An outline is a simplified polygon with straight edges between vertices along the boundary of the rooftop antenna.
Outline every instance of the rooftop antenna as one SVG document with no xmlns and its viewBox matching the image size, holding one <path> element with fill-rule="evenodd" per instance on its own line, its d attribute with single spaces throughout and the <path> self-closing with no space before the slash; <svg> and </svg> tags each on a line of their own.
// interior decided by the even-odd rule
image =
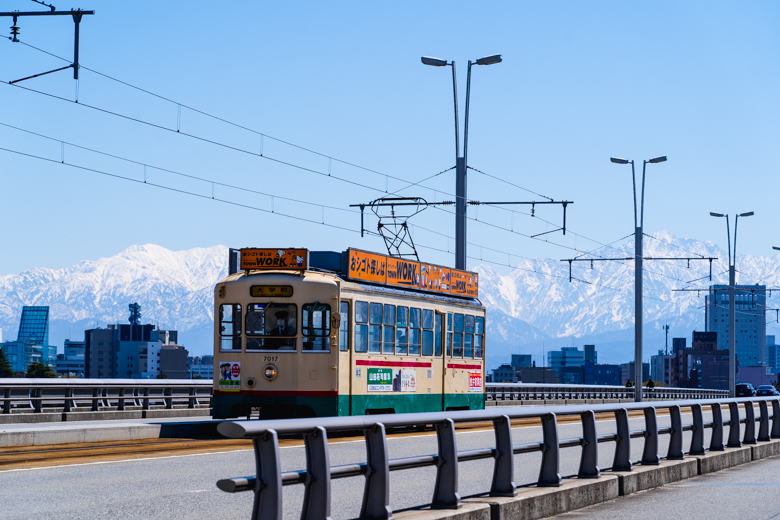
<svg viewBox="0 0 780 520">
<path fill-rule="evenodd" d="M 79 32 L 82 16 L 95 14 L 95 10 L 86 10 L 78 9 L 67 11 L 56 11 L 55 6 L 46 3 L 40 0 L 32 0 L 49 8 L 49 11 L 22 11 L 0 12 L 0 17 L 13 17 L 13 23 L 10 38 L 12 42 L 19 42 L 18 36 L 20 33 L 20 28 L 17 24 L 18 17 L 31 16 L 72 16 L 75 25 L 74 44 L 74 56 L 73 63 L 67 66 L 34 75 L 15 80 L 9 82 L 9 84 L 13 84 L 70 68 L 74 68 L 74 79 L 78 81 L 79 61 Z"/>
<path fill-rule="evenodd" d="M 662 327 L 665 331 L 666 337 L 665 351 L 665 355 L 668 355 L 668 336 L 669 328 L 670 328 L 668 324 L 667 324 Z"/>
</svg>

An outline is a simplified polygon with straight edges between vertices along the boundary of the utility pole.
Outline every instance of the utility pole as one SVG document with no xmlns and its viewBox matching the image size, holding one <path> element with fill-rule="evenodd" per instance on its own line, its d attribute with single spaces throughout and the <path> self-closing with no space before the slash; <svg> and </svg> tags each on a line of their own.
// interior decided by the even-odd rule
<svg viewBox="0 0 780 520">
<path fill-rule="evenodd" d="M 455 121 L 456 155 L 456 199 L 455 203 L 456 209 L 456 244 L 455 265 L 456 269 L 465 270 L 467 256 L 466 235 L 467 165 L 468 128 L 471 69 L 472 65 L 489 65 L 502 62 L 502 55 L 498 54 L 480 58 L 473 63 L 470 59 L 468 63 L 465 120 L 464 133 L 463 154 L 460 153 L 460 146 L 456 68 L 454 61 L 450 62 L 442 59 L 425 56 L 421 58 L 422 64 L 439 67 L 450 65 L 452 69 Z"/>
<path fill-rule="evenodd" d="M 738 213 L 735 218 L 735 231 L 733 253 L 732 257 L 732 253 L 729 221 L 727 214 L 710 212 L 710 216 L 721 218 L 725 217 L 727 226 L 727 234 L 729 257 L 729 364 L 729 397 L 735 397 L 736 375 L 735 327 L 735 287 L 736 283 L 735 276 L 735 268 L 738 218 L 753 216 L 755 212 Z"/>
<path fill-rule="evenodd" d="M 16 24 L 19 17 L 38 16 L 72 16 L 75 25 L 74 42 L 74 59 L 72 64 L 67 66 L 8 82 L 11 84 L 38 77 L 70 68 L 74 68 L 74 79 L 78 81 L 79 63 L 79 46 L 80 24 L 83 15 L 95 15 L 95 10 L 85 10 L 79 9 L 68 11 L 56 11 L 54 6 L 41 2 L 37 2 L 50 8 L 50 11 L 38 11 L 24 12 L 20 11 L 6 12 L 0 12 L 0 17 L 13 17 L 13 25 L 11 28 L 12 42 L 19 42 L 18 36 L 20 27 Z"/>
</svg>

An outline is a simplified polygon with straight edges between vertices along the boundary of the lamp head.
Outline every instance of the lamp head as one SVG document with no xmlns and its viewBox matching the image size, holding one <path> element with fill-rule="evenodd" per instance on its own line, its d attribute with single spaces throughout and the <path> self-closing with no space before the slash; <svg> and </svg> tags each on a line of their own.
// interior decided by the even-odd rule
<svg viewBox="0 0 780 520">
<path fill-rule="evenodd" d="M 448 61 L 439 58 L 423 56 L 421 59 L 422 63 L 426 65 L 439 67 L 448 65 Z"/>
<path fill-rule="evenodd" d="M 780 247 L 774 246 L 773 245 L 773 249 L 776 250 L 780 251 Z"/>
<path fill-rule="evenodd" d="M 475 63 L 478 65 L 489 65 L 502 62 L 502 55 L 500 54 L 493 55 L 487 56 L 477 59 Z"/>
<path fill-rule="evenodd" d="M 629 164 L 630 162 L 629 160 L 621 158 L 613 157 L 610 158 L 611 162 L 618 164 Z"/>
<path fill-rule="evenodd" d="M 755 215 L 753 211 L 750 212 L 746 212 L 746 213 L 739 214 L 740 217 L 747 217 Z"/>
<path fill-rule="evenodd" d="M 667 161 L 667 157 L 665 156 L 658 156 L 660 157 L 656 157 L 647 161 L 649 163 L 653 163 L 653 164 Z"/>
<path fill-rule="evenodd" d="M 714 217 L 723 217 L 726 215 L 722 213 L 710 212 L 710 215 Z"/>
</svg>

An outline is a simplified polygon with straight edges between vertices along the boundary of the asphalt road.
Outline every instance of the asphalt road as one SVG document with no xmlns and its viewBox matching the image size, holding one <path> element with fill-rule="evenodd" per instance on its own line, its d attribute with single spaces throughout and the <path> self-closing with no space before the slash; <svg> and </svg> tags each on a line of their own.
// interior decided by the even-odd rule
<svg viewBox="0 0 780 520">
<path fill-rule="evenodd" d="M 241 449 L 222 452 L 162 456 L 156 453 L 147 458 L 0 471 L 0 519 L 56 518 L 63 519 L 157 519 L 228 518 L 235 520 L 249 517 L 252 505 L 252 493 L 229 494 L 216 489 L 217 479 L 252 475 L 254 471 L 252 450 Z M 391 473 L 391 506 L 395 511 L 429 503 L 433 492 L 435 471 L 433 467 Z M 363 477 L 335 480 L 332 487 L 332 515 L 334 519 L 355 518 L 359 512 L 364 482 Z M 459 490 L 462 497 L 488 492 L 492 475 L 492 460 L 465 462 L 459 466 L 460 478 Z M 431 432 L 417 435 L 390 437 L 388 443 L 391 459 L 436 453 L 436 438 Z M 335 440 L 329 446 L 331 466 L 365 461 L 365 449 L 363 440 Z M 517 484 L 531 484 L 537 479 L 541 454 L 535 453 L 515 456 L 515 480 Z M 493 431 L 465 431 L 457 434 L 458 450 L 494 447 Z M 284 488 L 284 518 L 299 519 L 303 488 L 299 485 Z M 302 446 L 282 447 L 282 471 L 305 469 L 305 456 Z M 561 475 L 575 475 L 579 465 L 580 447 L 561 450 Z M 541 441 L 541 427 L 531 426 L 513 429 L 515 444 Z M 611 467 L 614 443 L 601 443 L 599 447 L 599 463 L 602 468 Z M 561 439 L 581 436 L 580 423 L 559 424 L 559 435 Z M 640 460 L 643 443 L 641 439 L 632 439 L 632 460 Z M 614 420 L 597 422 L 598 434 L 614 432 Z M 645 421 L 640 417 L 629 420 L 631 429 L 642 429 Z M 660 436 L 659 454 L 665 456 L 668 436 Z M 668 416 L 658 416 L 659 427 L 668 426 Z M 691 421 L 690 416 L 683 415 L 684 425 Z M 689 443 L 690 433 L 686 431 L 685 446 Z M 709 442 L 709 429 L 704 441 Z"/>
</svg>

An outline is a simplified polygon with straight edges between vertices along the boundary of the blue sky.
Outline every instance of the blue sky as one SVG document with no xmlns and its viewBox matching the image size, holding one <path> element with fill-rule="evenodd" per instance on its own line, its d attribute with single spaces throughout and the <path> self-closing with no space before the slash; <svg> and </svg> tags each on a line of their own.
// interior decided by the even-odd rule
<svg viewBox="0 0 780 520">
<path fill-rule="evenodd" d="M 552 198 L 575 200 L 568 213 L 569 228 L 581 235 L 547 235 L 557 246 L 497 229 L 504 226 L 529 235 L 555 228 L 537 218 L 490 208 L 470 209 L 469 255 L 506 264 L 520 256 L 561 258 L 611 242 L 633 232 L 630 169 L 609 163 L 612 155 L 640 160 L 667 154 L 669 162 L 648 167 L 646 233 L 666 229 L 680 236 L 726 243 L 724 223 L 708 216 L 709 211 L 757 212 L 740 227 L 740 252 L 767 256 L 780 239 L 776 224 L 779 54 L 780 5 L 775 2 L 417 2 L 267 3 L 238 1 L 219 8 L 208 2 L 115 2 L 95 0 L 83 6 L 98 12 L 82 21 L 81 62 L 85 66 L 176 101 L 302 147 L 413 183 L 455 165 L 450 69 L 422 66 L 420 56 L 429 55 L 457 61 L 462 122 L 467 60 L 495 53 L 503 53 L 504 63 L 473 69 L 469 165 Z M 78 101 L 175 130 L 166 131 L 0 83 L 0 122 L 147 164 L 147 182 L 200 193 L 203 199 L 61 165 L 62 144 L 0 126 L 0 147 L 56 160 L 49 163 L 0 150 L 0 274 L 17 273 L 35 266 L 61 267 L 114 254 L 133 244 L 154 243 L 176 250 L 199 246 L 293 246 L 337 250 L 353 247 L 383 251 L 380 240 L 359 237 L 359 214 L 342 211 L 406 186 L 403 182 L 277 142 L 182 109 L 180 131 L 293 164 L 300 169 L 176 133 L 179 107 L 82 69 Z M 73 24 L 67 17 L 20 18 L 20 40 L 63 57 L 72 57 Z M 453 216 L 430 208 L 412 221 L 424 260 L 452 265 L 454 242 L 420 227 L 453 236 Z M 4 39 L 0 43 L 0 79 L 6 81 L 60 67 L 65 62 Z M 65 162 L 143 181 L 143 166 L 65 146 Z M 468 196 L 475 200 L 532 200 L 536 196 L 471 171 Z M 215 186 L 215 197 L 349 229 L 343 230 L 213 201 L 211 183 L 178 178 L 153 166 L 276 195 L 272 198 Z M 74 100 L 76 85 L 69 70 L 20 83 L 25 87 Z M 438 200 L 452 198 L 455 177 L 451 171 L 403 193 Z M 32 1 L 1 1 L 2 10 L 37 10 Z M 540 217 L 558 224 L 561 210 L 550 207 L 537 210 Z M 279 197 L 293 198 L 338 209 L 292 203 Z M 325 177 L 329 173 L 373 189 Z"/>
</svg>

